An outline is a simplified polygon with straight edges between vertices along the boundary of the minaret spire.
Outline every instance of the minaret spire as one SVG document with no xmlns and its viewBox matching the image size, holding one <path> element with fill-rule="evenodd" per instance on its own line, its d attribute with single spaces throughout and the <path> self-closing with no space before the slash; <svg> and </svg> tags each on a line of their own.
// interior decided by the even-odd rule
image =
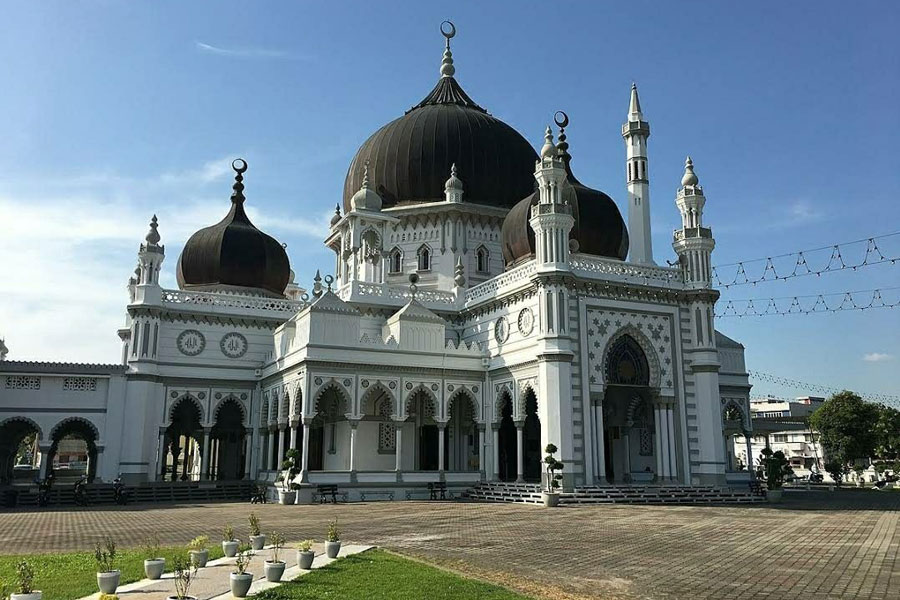
<svg viewBox="0 0 900 600">
<path fill-rule="evenodd" d="M 629 261 L 644 264 L 655 264 L 653 258 L 650 219 L 649 175 L 647 153 L 647 142 L 650 135 L 650 127 L 642 113 L 636 84 L 632 84 L 627 122 L 622 126 L 622 135 L 626 145 L 626 184 L 628 195 L 628 226 L 630 242 Z"/>
<path fill-rule="evenodd" d="M 450 47 L 450 39 L 456 35 L 456 29 L 453 23 L 449 21 L 443 21 L 440 28 L 442 35 L 446 38 L 445 49 L 442 59 L 440 70 L 441 77 L 452 77 L 455 73 L 455 68 L 453 62 L 452 53 Z"/>
</svg>

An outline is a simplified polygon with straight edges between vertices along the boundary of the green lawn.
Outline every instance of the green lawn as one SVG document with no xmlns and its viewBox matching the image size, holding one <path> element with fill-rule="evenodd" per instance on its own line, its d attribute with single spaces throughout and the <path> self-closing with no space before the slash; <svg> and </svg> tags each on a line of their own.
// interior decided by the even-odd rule
<svg viewBox="0 0 900 600">
<path fill-rule="evenodd" d="M 92 552 L 53 554 L 38 554 L 23 556 L 0 556 L 0 590 L 3 582 L 9 586 L 15 583 L 15 564 L 24 558 L 30 563 L 35 572 L 34 589 L 43 590 L 43 600 L 72 600 L 97 592 L 96 566 Z M 121 549 L 115 566 L 122 571 L 120 585 L 133 582 L 144 578 L 143 562 L 145 558 L 139 549 Z M 160 554 L 167 559 L 168 571 L 176 554 L 188 555 L 186 547 L 161 548 Z M 209 553 L 210 560 L 224 556 L 219 544 L 210 544 Z"/>
<path fill-rule="evenodd" d="M 379 550 L 371 550 L 360 554 L 346 557 L 282 585 L 252 597 L 255 600 L 421 600 L 425 598 L 429 600 L 488 599 L 493 600 L 527 600 L 528 597 L 515 593 L 504 588 L 460 576 Z"/>
</svg>

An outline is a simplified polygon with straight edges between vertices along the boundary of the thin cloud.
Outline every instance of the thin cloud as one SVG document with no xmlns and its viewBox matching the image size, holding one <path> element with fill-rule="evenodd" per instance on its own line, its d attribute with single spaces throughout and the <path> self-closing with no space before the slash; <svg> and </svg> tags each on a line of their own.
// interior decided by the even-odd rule
<svg viewBox="0 0 900 600">
<path fill-rule="evenodd" d="M 202 52 L 215 55 L 234 58 L 253 59 L 271 59 L 294 60 L 308 60 L 308 57 L 301 56 L 288 52 L 280 50 L 256 47 L 227 48 L 213 45 L 198 41 L 194 41 L 195 48 Z"/>
<path fill-rule="evenodd" d="M 863 360 L 869 362 L 882 362 L 891 360 L 894 358 L 893 355 L 885 353 L 874 352 L 872 353 L 868 353 L 863 356 Z"/>
</svg>

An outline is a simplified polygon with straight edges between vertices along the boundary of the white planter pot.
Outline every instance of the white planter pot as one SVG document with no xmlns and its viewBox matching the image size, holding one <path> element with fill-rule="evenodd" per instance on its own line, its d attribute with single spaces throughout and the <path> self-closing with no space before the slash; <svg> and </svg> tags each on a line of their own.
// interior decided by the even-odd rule
<svg viewBox="0 0 900 600">
<path fill-rule="evenodd" d="M 25 594 L 18 594 L 14 593 L 10 595 L 10 600 L 42 600 L 42 591 L 35 591 Z"/>
<path fill-rule="evenodd" d="M 341 546 L 341 541 L 326 541 L 326 553 L 328 557 L 333 559 L 337 557 L 339 553 Z"/>
<path fill-rule="evenodd" d="M 265 534 L 260 534 L 262 535 L 250 536 L 250 540 L 251 546 L 254 551 L 258 551 L 263 549 L 265 545 L 266 538 Z"/>
<path fill-rule="evenodd" d="M 309 551 L 297 551 L 296 555 L 297 557 L 297 563 L 300 569 L 307 570 L 311 569 L 313 561 L 315 557 L 315 553 L 311 550 Z"/>
<path fill-rule="evenodd" d="M 156 559 L 150 559 L 144 560 L 144 566 L 145 574 L 148 579 L 155 580 L 160 579 L 165 569 L 165 558 L 158 558 Z"/>
<path fill-rule="evenodd" d="M 248 573 L 240 574 L 232 573 L 230 577 L 230 585 L 233 596 L 237 598 L 243 598 L 247 596 L 253 580 L 253 575 Z"/>
<path fill-rule="evenodd" d="M 782 501 L 783 489 L 779 488 L 780 489 L 767 490 L 766 495 L 767 501 L 771 503 L 779 503 Z"/>
<path fill-rule="evenodd" d="M 225 556 L 230 558 L 235 556 L 239 548 L 240 542 L 236 540 L 232 541 L 223 541 L 222 544 L 223 551 Z"/>
<path fill-rule="evenodd" d="M 291 505 L 295 504 L 296 500 L 297 494 L 296 490 L 292 490 L 286 491 L 278 489 L 278 500 L 279 504 L 286 505 Z"/>
<path fill-rule="evenodd" d="M 203 550 L 191 550 L 190 553 L 191 563 L 198 568 L 202 568 L 206 566 L 208 560 L 209 552 L 207 548 Z"/>
<path fill-rule="evenodd" d="M 276 562 L 266 561 L 264 567 L 266 580 L 270 582 L 280 582 L 286 567 L 286 563 L 282 561 Z"/>
<path fill-rule="evenodd" d="M 560 495 L 557 493 L 542 492 L 542 499 L 545 507 L 555 507 L 559 505 Z"/>
<path fill-rule="evenodd" d="M 109 594 L 114 594 L 119 585 L 120 575 L 119 569 L 107 572 L 97 572 L 97 581 L 99 589 L 102 593 Z"/>
</svg>

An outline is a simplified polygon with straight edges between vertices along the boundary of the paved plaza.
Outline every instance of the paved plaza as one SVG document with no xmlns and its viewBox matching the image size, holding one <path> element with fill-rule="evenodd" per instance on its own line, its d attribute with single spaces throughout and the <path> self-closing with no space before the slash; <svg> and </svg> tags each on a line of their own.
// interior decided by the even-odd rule
<svg viewBox="0 0 900 600">
<path fill-rule="evenodd" d="M 567 507 L 551 510 L 536 506 L 435 502 L 386 502 L 304 506 L 253 505 L 234 503 L 182 506 L 92 507 L 74 510 L 0 512 L 0 553 L 89 549 L 95 540 L 112 533 L 122 545 L 136 545 L 151 531 L 167 544 L 179 544 L 202 532 L 217 540 L 223 524 L 234 523 L 239 535 L 246 535 L 246 515 L 252 510 L 260 516 L 265 530 L 280 529 L 292 540 L 324 536 L 328 518 L 339 517 L 346 541 L 373 544 L 461 572 L 476 575 L 543 598 L 719 598 L 723 599 L 792 598 L 900 598 L 900 568 L 898 564 L 900 492 L 845 491 L 788 493 L 783 506 L 702 507 L 698 506 L 609 506 Z"/>
</svg>

